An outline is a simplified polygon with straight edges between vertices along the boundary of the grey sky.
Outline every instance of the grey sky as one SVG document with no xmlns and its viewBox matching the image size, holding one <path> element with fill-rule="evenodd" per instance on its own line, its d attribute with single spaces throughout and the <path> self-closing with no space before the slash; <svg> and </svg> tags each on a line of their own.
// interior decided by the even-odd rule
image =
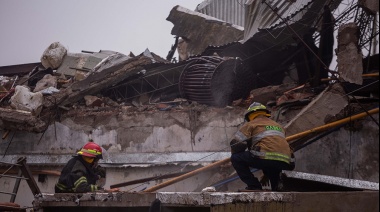
<svg viewBox="0 0 380 212">
<path fill-rule="evenodd" d="M 202 0 L 86 0 L 0 0 L 0 66 L 39 62 L 43 51 L 52 43 L 57 41 L 64 45 L 70 53 L 78 53 L 84 50 L 97 52 L 101 50 L 111 50 L 126 54 L 131 51 L 135 54 L 141 54 L 147 47 L 151 51 L 165 58 L 171 46 L 174 42 L 174 36 L 170 34 L 173 24 L 166 20 L 172 8 L 178 4 L 193 11 Z"/>
</svg>

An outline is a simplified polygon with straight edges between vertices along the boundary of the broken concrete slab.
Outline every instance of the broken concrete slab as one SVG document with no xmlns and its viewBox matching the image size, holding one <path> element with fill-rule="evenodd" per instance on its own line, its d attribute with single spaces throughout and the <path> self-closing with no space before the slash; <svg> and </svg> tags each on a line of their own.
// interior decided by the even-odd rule
<svg viewBox="0 0 380 212">
<path fill-rule="evenodd" d="M 86 104 L 86 106 L 93 107 L 100 107 L 103 103 L 103 101 L 99 98 L 95 96 L 88 95 L 84 96 L 84 97 Z"/>
<path fill-rule="evenodd" d="M 363 84 L 363 76 L 362 78 L 363 70 L 363 55 L 358 45 L 359 41 L 360 35 L 359 27 L 354 23 L 348 23 L 340 26 L 338 33 L 338 46 L 336 50 L 337 54 L 337 60 L 338 66 L 339 78 L 346 82 L 349 82 L 361 85 Z"/>
<path fill-rule="evenodd" d="M 293 135 L 299 132 L 302 132 L 316 127 L 326 125 L 325 120 L 326 116 L 333 116 L 337 114 L 344 108 L 348 105 L 348 99 L 345 94 L 344 90 L 340 84 L 333 84 L 325 89 L 323 92 L 318 95 L 315 99 L 299 112 L 299 114 L 295 117 L 287 124 L 283 127 L 286 129 L 287 136 Z"/>
<path fill-rule="evenodd" d="M 65 56 L 61 65 L 57 70 L 58 75 L 59 74 L 63 74 L 66 76 L 72 77 L 76 75 L 77 71 L 88 72 L 102 60 L 102 58 L 97 58 L 91 55 L 92 54 L 80 53 L 67 53 L 67 55 Z M 85 65 L 87 61 L 92 61 L 89 63 L 93 65 L 91 66 L 88 65 L 86 67 Z"/>
<path fill-rule="evenodd" d="M 3 128 L 13 130 L 21 130 L 28 132 L 43 132 L 50 123 L 44 123 L 52 121 L 34 118 L 29 116 L 37 115 L 41 112 L 43 112 L 43 116 L 48 115 L 54 108 L 59 107 L 63 108 L 64 106 L 77 102 L 87 95 L 94 95 L 99 93 L 103 89 L 116 84 L 130 77 L 136 77 L 141 76 L 144 74 L 139 74 L 141 70 L 144 70 L 144 66 L 152 63 L 151 59 L 143 56 L 139 56 L 125 61 L 117 65 L 99 69 L 102 71 L 90 75 L 84 80 L 75 82 L 66 88 L 63 88 L 58 92 L 48 96 L 43 97 L 42 93 L 34 93 L 27 91 L 27 88 L 23 89 L 22 95 L 14 95 L 12 102 L 14 108 L 33 112 L 26 117 L 22 112 L 19 116 L 17 111 L 12 112 L 10 111 L 5 111 L 0 118 L 4 118 L 0 124 Z M 34 101 L 39 100 L 39 104 L 31 104 L 30 98 L 33 96 Z M 24 98 L 27 93 L 28 99 Z M 24 87 L 19 86 L 18 90 Z M 9 118 L 13 115 L 13 119 Z"/>
<path fill-rule="evenodd" d="M 97 62 L 96 64 L 94 63 L 90 70 L 89 66 L 88 68 L 89 72 L 85 75 L 88 76 L 97 72 L 99 72 L 103 71 L 103 70 L 111 67 L 116 66 L 120 64 L 125 62 L 131 58 L 131 57 L 128 56 L 120 53 L 116 53 L 108 56 Z"/>
<path fill-rule="evenodd" d="M 41 62 L 43 66 L 47 69 L 48 68 L 57 69 L 62 63 L 63 59 L 67 53 L 67 49 L 61 44 L 59 42 L 55 42 L 51 44 L 50 44 L 48 48 L 44 51 L 41 57 Z"/>
<path fill-rule="evenodd" d="M 57 86 L 57 77 L 53 76 L 50 74 L 46 74 L 41 80 L 37 82 L 36 86 L 33 91 L 34 92 L 38 92 L 42 90 L 46 89 L 50 87 L 56 88 Z"/>
<path fill-rule="evenodd" d="M 29 112 L 33 113 L 32 114 L 32 115 L 37 116 L 39 115 L 42 109 L 42 105 L 44 100 L 42 93 L 37 92 L 37 93 L 30 92 L 30 88 L 23 86 L 16 86 L 15 90 L 15 94 L 11 97 L 11 107 L 12 107 L 17 110 L 21 110 Z"/>
<path fill-rule="evenodd" d="M 226 22 L 207 15 L 190 10 L 180 6 L 175 6 L 171 11 L 166 19 L 174 24 L 171 34 L 181 37 L 186 39 L 187 45 L 187 53 L 189 53 L 189 56 L 198 55 L 202 53 L 208 46 L 218 46 L 241 40 L 243 39 L 244 28 L 239 26 L 230 24 Z"/>
<path fill-rule="evenodd" d="M 298 86 L 297 85 L 297 84 L 290 83 L 288 84 L 284 84 L 273 86 L 269 86 L 255 89 L 250 92 L 249 102 L 259 102 L 265 105 L 269 102 L 274 101 L 280 96 L 282 96 L 284 92 L 288 91 Z M 245 106 L 248 108 L 249 104 Z"/>
<path fill-rule="evenodd" d="M 89 54 L 79 53 L 67 53 L 67 54 L 64 58 L 62 63 L 60 67 L 58 68 L 56 73 L 65 75 L 66 76 L 75 76 L 76 71 L 77 69 L 79 70 L 83 69 L 83 62 L 80 62 L 86 59 L 90 56 Z"/>
<path fill-rule="evenodd" d="M 77 82 L 83 79 L 92 71 L 95 72 L 94 68 L 101 63 L 103 63 L 110 60 L 110 59 L 107 60 L 105 59 L 113 55 L 124 55 L 120 53 L 112 51 L 102 51 L 96 52 L 82 51 L 82 53 L 67 53 L 63 59 L 62 63 L 57 70 L 57 74 L 62 74 L 69 77 L 74 77 Z"/>
<path fill-rule="evenodd" d="M 13 130 L 29 132 L 42 132 L 47 128 L 48 124 L 46 122 L 35 116 L 30 112 L 23 111 L 4 108 L 0 108 L 0 125 L 2 129 L 9 130 Z"/>
</svg>

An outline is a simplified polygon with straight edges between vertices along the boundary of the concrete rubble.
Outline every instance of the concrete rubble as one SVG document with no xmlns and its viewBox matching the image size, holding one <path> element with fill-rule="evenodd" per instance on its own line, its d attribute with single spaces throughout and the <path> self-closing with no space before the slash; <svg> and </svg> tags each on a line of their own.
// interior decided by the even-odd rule
<svg viewBox="0 0 380 212">
<path fill-rule="evenodd" d="M 378 208 L 379 147 L 378 114 L 368 114 L 379 105 L 378 94 L 378 53 L 364 58 L 361 48 L 364 34 L 356 23 L 341 22 L 338 32 L 337 71 L 325 70 L 315 57 L 334 52 L 320 32 L 321 45 L 311 54 L 309 48 L 300 48 L 304 43 L 299 38 L 306 39 L 313 27 L 320 19 L 314 14 L 326 14 L 325 1 L 314 2 L 297 0 L 299 12 L 286 6 L 279 11 L 266 8 L 266 13 L 277 11 L 283 14 L 300 12 L 304 17 L 290 16 L 295 22 L 292 26 L 296 34 L 282 33 L 289 26 L 273 15 L 268 16 L 267 22 L 246 21 L 252 25 L 243 27 L 210 16 L 205 8 L 215 7 L 212 13 L 220 15 L 224 4 L 229 5 L 229 1 L 204 2 L 200 11 L 192 11 L 180 6 L 173 7 L 167 19 L 174 24 L 172 32 L 177 38 L 174 48 L 179 52 L 179 62 L 172 60 L 171 52 L 165 59 L 147 50 L 138 55 L 102 50 L 98 52 L 85 51 L 78 53 L 68 52 L 60 42 L 54 42 L 43 52 L 39 63 L 0 67 L 0 131 L 2 135 L 1 152 L 4 156 L 0 161 L 11 163 L 21 156 L 26 156 L 43 192 L 38 196 L 29 195 L 20 200 L 25 207 L 28 200 L 36 209 L 49 211 L 62 207 L 81 209 L 99 207 L 139 209 L 146 212 L 155 199 L 167 207 L 167 211 L 195 207 L 205 211 L 244 211 L 250 206 L 257 208 L 280 208 L 284 211 L 303 211 L 318 200 L 330 202 L 332 197 L 338 202 L 365 196 L 370 204 L 361 201 L 356 205 L 349 203 L 350 207 L 366 211 Z M 103 165 L 112 178 L 107 179 L 106 186 L 149 176 L 159 177 L 164 173 L 185 173 L 229 157 L 229 139 L 243 122 L 242 115 L 247 107 L 255 101 L 265 104 L 272 113 L 272 118 L 282 124 L 289 137 L 361 113 L 367 113 L 366 117 L 320 132 L 315 131 L 291 143 L 296 152 L 297 164 L 294 172 L 283 172 L 283 192 L 237 193 L 237 187 L 243 187 L 229 163 L 153 193 L 144 193 L 143 189 L 163 182 L 164 177 L 137 185 L 128 184 L 123 192 L 115 194 L 91 193 L 78 195 L 74 194 L 51 194 L 61 167 L 81 145 L 91 138 L 101 145 L 105 151 Z M 349 8 L 370 16 L 365 10 L 375 12 L 371 1 L 360 1 L 366 9 Z M 249 1 L 246 15 L 258 13 L 254 8 L 266 6 L 256 2 Z M 321 210 L 328 210 L 333 207 L 346 208 L 331 201 L 330 205 L 314 205 Z M 12 181 L 1 178 L 0 182 L 10 192 Z M 0 194 L 0 202 L 6 202 L 5 195 Z M 349 12 L 338 15 L 343 21 Z M 275 34 L 281 39 L 264 37 Z M 340 191 L 346 191 L 344 199 L 340 197 Z M 0 174 L 7 169 L 0 164 Z M 333 10 L 340 4 L 336 3 L 329 8 Z M 28 190 L 26 183 L 19 190 Z M 313 68 L 314 74 L 303 69 Z M 329 74 L 329 78 L 324 78 L 323 71 Z M 311 11 L 304 11 L 306 3 Z M 307 56 L 299 51 L 309 51 Z M 46 170 L 53 170 L 59 172 L 54 174 Z M 313 63 L 306 58 L 313 56 Z M 262 173 L 253 173 L 261 178 Z"/>
</svg>

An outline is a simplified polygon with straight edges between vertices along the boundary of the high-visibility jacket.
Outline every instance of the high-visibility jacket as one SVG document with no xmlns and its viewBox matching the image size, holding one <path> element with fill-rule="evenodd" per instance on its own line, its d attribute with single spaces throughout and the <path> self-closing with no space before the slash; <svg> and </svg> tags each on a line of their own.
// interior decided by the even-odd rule
<svg viewBox="0 0 380 212">
<path fill-rule="evenodd" d="M 84 161 L 81 156 L 75 156 L 71 159 L 70 159 L 63 169 L 60 177 L 57 184 L 55 186 L 55 193 L 78 193 L 93 192 L 101 189 L 96 185 L 96 181 L 99 177 L 94 172 L 90 165 L 92 165 Z"/>
<path fill-rule="evenodd" d="M 259 115 L 251 121 L 246 123 L 235 133 L 234 138 L 231 142 L 231 148 L 233 153 L 238 152 L 245 151 L 246 147 L 250 151 L 253 157 L 257 157 L 263 159 L 281 161 L 290 164 L 294 162 L 293 153 L 288 143 L 285 138 L 285 132 L 281 125 L 267 117 L 263 115 Z"/>
</svg>

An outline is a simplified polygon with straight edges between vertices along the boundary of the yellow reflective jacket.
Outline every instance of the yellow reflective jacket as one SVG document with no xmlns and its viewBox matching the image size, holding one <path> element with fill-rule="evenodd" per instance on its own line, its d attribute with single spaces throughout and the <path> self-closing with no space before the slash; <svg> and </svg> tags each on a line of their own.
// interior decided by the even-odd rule
<svg viewBox="0 0 380 212">
<path fill-rule="evenodd" d="M 248 149 L 254 157 L 258 157 L 262 159 L 275 160 L 282 161 L 288 163 L 294 162 L 292 158 L 292 151 L 288 143 L 285 138 L 285 132 L 281 125 L 267 117 L 262 115 L 260 115 L 254 119 L 249 122 L 245 123 L 234 136 L 234 141 L 230 144 L 238 143 L 237 147 L 238 151 L 242 151 L 241 144 L 245 144 Z M 233 145 L 230 147 L 233 148 Z"/>
</svg>

